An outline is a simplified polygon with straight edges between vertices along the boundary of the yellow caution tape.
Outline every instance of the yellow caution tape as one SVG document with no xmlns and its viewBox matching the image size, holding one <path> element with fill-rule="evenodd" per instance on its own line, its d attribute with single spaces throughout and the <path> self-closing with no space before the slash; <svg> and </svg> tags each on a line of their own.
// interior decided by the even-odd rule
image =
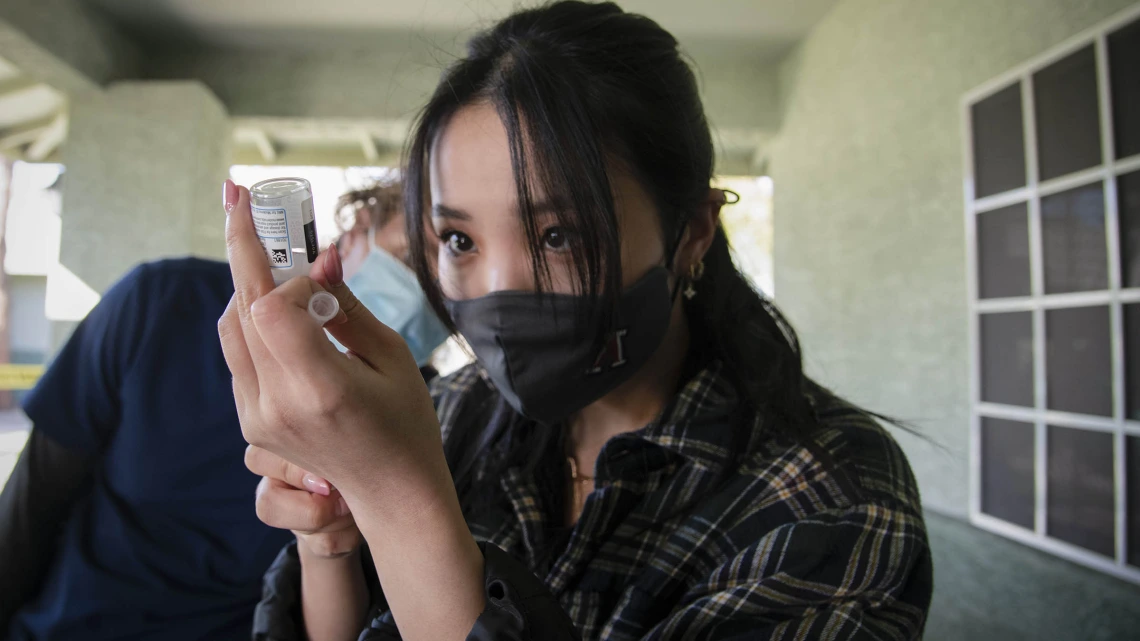
<svg viewBox="0 0 1140 641">
<path fill-rule="evenodd" d="M 45 365 L 15 364 L 0 364 L 0 390 L 25 390 L 32 389 L 45 370 Z"/>
</svg>

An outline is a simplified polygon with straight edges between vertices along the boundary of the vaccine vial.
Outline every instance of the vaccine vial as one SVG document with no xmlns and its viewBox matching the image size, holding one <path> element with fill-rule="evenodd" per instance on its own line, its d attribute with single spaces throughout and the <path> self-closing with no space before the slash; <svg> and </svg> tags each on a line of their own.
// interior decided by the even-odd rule
<svg viewBox="0 0 1140 641">
<path fill-rule="evenodd" d="M 257 183 L 250 188 L 251 209 L 256 233 L 266 253 L 272 272 L 274 282 L 277 286 L 293 277 L 309 274 L 309 264 L 316 260 L 319 250 L 314 215 L 311 185 L 307 180 L 299 178 L 274 178 Z"/>
</svg>

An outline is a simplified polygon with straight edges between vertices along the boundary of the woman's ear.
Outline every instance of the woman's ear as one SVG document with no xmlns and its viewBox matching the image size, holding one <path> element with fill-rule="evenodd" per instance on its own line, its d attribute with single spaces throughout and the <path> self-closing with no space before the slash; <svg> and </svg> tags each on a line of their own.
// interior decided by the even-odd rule
<svg viewBox="0 0 1140 641">
<path fill-rule="evenodd" d="M 692 266 L 699 262 L 712 244 L 719 221 L 720 211 L 726 201 L 725 193 L 722 189 L 710 188 L 707 197 L 690 220 L 678 249 L 676 264 L 679 273 L 686 274 Z"/>
</svg>

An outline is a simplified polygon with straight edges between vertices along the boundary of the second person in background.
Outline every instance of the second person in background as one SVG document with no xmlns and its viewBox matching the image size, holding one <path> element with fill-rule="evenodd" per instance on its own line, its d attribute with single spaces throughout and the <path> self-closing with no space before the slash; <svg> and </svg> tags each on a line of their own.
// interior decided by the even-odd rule
<svg viewBox="0 0 1140 641">
<path fill-rule="evenodd" d="M 403 208 L 402 185 L 399 181 L 388 180 L 366 188 L 345 193 L 337 202 L 338 220 L 343 228 L 337 244 L 342 260 L 344 278 L 358 299 L 382 322 L 399 333 L 407 343 L 427 381 L 436 373 L 430 362 L 435 349 L 447 339 L 450 333 L 430 306 L 415 274 L 409 266 L 408 239 Z"/>
</svg>

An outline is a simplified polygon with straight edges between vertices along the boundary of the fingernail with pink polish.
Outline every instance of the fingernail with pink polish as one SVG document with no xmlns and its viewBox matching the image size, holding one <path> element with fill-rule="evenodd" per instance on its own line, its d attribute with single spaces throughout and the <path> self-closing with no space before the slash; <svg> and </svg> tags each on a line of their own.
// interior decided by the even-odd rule
<svg viewBox="0 0 1140 641">
<path fill-rule="evenodd" d="M 343 497 L 339 497 L 338 499 L 336 511 L 337 516 L 340 517 L 348 515 L 350 512 L 348 505 Z"/>
<path fill-rule="evenodd" d="M 330 255 L 330 264 L 332 269 L 332 273 L 329 277 L 330 284 L 335 285 L 340 285 L 343 281 L 343 269 L 338 247 L 334 244 L 329 247 Z"/>
<path fill-rule="evenodd" d="M 237 187 L 233 181 L 229 179 L 224 181 L 223 188 L 223 203 L 226 213 L 229 214 L 235 205 L 238 198 L 238 192 Z"/>
<path fill-rule="evenodd" d="M 330 490 L 329 484 L 325 480 L 311 474 L 307 474 L 302 478 L 302 483 L 307 490 L 313 493 L 328 497 Z"/>
</svg>

